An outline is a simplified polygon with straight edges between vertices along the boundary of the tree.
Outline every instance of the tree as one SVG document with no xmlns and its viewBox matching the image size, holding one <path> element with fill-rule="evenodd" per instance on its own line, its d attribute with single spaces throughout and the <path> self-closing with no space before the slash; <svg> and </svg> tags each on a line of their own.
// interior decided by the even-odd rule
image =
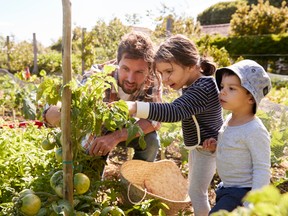
<svg viewBox="0 0 288 216">
<path fill-rule="evenodd" d="M 142 18 L 142 17 L 138 15 L 140 14 L 133 13 L 132 15 L 128 14 L 125 15 L 125 18 L 128 23 L 132 25 L 135 25 L 140 23 L 140 21 Z"/>
<path fill-rule="evenodd" d="M 283 2 L 285 1 L 283 0 L 269 0 L 270 5 L 272 5 L 279 8 L 281 7 Z M 249 5 L 253 5 L 251 4 L 257 5 L 258 4 L 258 0 L 247 0 Z"/>
<path fill-rule="evenodd" d="M 11 43 L 10 63 L 11 69 L 12 72 L 23 71 L 28 65 L 29 69 L 33 64 L 33 45 L 30 43 L 26 41 L 23 41 L 17 44 L 15 43 Z"/>
<path fill-rule="evenodd" d="M 197 22 L 198 20 L 201 24 L 202 25 L 207 25 L 218 24 L 229 23 L 233 14 L 235 13 L 239 4 L 243 4 L 243 0 L 236 0 L 238 1 L 221 2 L 214 5 L 208 8 L 201 13 L 197 16 Z"/>
<path fill-rule="evenodd" d="M 269 1 L 264 2 L 263 0 L 259 0 L 257 5 L 253 5 L 249 6 L 248 4 L 244 5 L 238 7 L 238 9 L 232 17 L 230 28 L 230 35 L 234 36 L 247 35 L 256 35 L 273 34 L 277 34 L 286 33 L 288 26 L 288 9 L 284 1 L 281 8 L 277 8 L 269 4 Z"/>
<path fill-rule="evenodd" d="M 166 16 L 161 16 L 157 19 L 162 22 L 155 26 L 155 31 L 153 32 L 153 36 L 158 39 L 169 36 L 169 35 L 174 34 L 184 34 L 189 37 L 198 36 L 199 36 L 201 31 L 199 22 L 195 23 L 194 24 L 194 19 L 191 17 L 180 17 L 182 16 L 177 17 L 176 15 L 170 15 Z"/>
<path fill-rule="evenodd" d="M 131 30 L 131 28 L 124 25 L 118 18 L 115 18 L 109 22 L 108 25 L 103 21 L 98 21 L 94 28 L 92 30 L 87 36 L 85 43 L 85 49 L 87 57 L 86 58 L 86 64 L 90 65 L 97 63 L 102 63 L 109 60 L 116 58 L 116 53 L 118 46 L 120 40 L 122 36 Z"/>
</svg>

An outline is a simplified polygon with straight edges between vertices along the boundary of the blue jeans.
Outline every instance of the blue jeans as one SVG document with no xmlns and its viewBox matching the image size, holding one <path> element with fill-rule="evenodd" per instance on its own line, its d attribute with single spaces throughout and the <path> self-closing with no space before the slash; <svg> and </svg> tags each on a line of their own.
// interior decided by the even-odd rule
<svg viewBox="0 0 288 216">
<path fill-rule="evenodd" d="M 226 210 L 229 212 L 231 212 L 239 206 L 243 206 L 242 200 L 247 193 L 252 189 L 248 187 L 243 188 L 235 187 L 228 187 L 226 188 L 221 185 L 221 182 L 220 184 L 216 190 L 216 204 L 211 210 L 209 213 L 209 215 L 220 210 Z"/>
<path fill-rule="evenodd" d="M 151 162 L 155 161 L 157 155 L 160 147 L 160 139 L 156 131 L 152 131 L 154 132 L 149 133 L 144 136 L 144 139 L 146 143 L 146 147 L 147 148 L 143 149 L 139 146 L 139 138 L 136 138 L 131 141 L 128 145 L 127 147 L 129 147 L 133 148 L 135 153 L 134 154 L 133 159 L 143 160 L 146 161 Z M 126 147 L 126 146 L 125 142 L 122 142 L 117 145 L 119 146 Z"/>
</svg>

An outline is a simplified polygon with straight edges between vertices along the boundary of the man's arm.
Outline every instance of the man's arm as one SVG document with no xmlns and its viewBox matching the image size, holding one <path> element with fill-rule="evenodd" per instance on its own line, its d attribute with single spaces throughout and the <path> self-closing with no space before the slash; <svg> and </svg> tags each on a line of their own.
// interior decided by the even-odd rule
<svg viewBox="0 0 288 216">
<path fill-rule="evenodd" d="M 91 155 L 99 156 L 106 155 L 117 146 L 120 142 L 125 142 L 128 138 L 128 131 L 126 128 L 122 128 L 124 129 L 114 131 L 114 132 L 108 134 L 100 137 L 95 138 L 90 144 L 89 153 Z M 148 120 L 144 119 L 140 119 L 137 123 L 143 131 L 145 135 L 146 134 L 155 131 L 155 126 Z M 136 138 L 140 136 L 140 134 L 136 134 Z"/>
</svg>

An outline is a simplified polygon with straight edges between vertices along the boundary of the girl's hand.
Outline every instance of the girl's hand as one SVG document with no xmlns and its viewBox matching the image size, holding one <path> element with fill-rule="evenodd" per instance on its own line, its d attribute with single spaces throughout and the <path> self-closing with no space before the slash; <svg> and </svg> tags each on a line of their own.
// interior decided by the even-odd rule
<svg viewBox="0 0 288 216">
<path fill-rule="evenodd" d="M 215 138 L 211 138 L 204 140 L 203 145 L 203 149 L 213 152 L 217 151 L 216 150 L 217 144 L 217 142 Z"/>
<path fill-rule="evenodd" d="M 132 115 L 136 114 L 137 110 L 137 103 L 133 101 L 126 101 L 126 105 L 127 104 L 130 116 L 134 116 Z"/>
<path fill-rule="evenodd" d="M 137 103 L 133 101 L 125 101 L 128 107 L 129 115 L 132 116 L 135 114 L 136 114 L 137 110 Z M 107 104 L 109 105 L 107 106 L 110 106 L 114 103 L 116 102 L 111 102 Z"/>
</svg>

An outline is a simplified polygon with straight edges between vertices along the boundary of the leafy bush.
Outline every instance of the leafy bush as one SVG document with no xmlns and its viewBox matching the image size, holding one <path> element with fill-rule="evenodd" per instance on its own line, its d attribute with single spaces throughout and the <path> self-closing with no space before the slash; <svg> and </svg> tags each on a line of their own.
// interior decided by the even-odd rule
<svg viewBox="0 0 288 216">
<path fill-rule="evenodd" d="M 39 70 L 43 70 L 48 74 L 62 74 L 62 55 L 60 52 L 52 51 L 51 51 L 46 53 L 38 55 L 38 62 L 37 62 Z M 81 67 L 81 63 L 80 59 L 75 57 L 75 55 L 72 55 L 72 67 L 73 73 L 78 74 L 82 74 Z"/>
<path fill-rule="evenodd" d="M 32 124 L 25 128 L 12 128 L 6 127 L 0 130 L 0 196 L 0 203 L 11 202 L 13 196 L 18 192 L 25 188 L 30 188 L 39 191 L 50 191 L 51 189 L 47 183 L 53 171 L 59 168 L 59 164 L 55 163 L 54 153 L 52 150 L 48 153 L 41 148 L 41 143 L 49 131 L 45 128 L 38 129 L 35 125 Z"/>
<path fill-rule="evenodd" d="M 233 15 L 230 24 L 230 34 L 235 36 L 254 35 L 279 34 L 287 33 L 288 21 L 288 8 L 285 1 L 283 3 L 281 8 L 273 7 L 275 6 L 270 5 L 269 1 L 259 0 L 257 5 L 251 5 L 253 6 L 245 5 L 239 6 L 237 10 Z"/>
<path fill-rule="evenodd" d="M 20 115 L 27 119 L 36 119 L 36 111 L 37 107 L 35 99 L 36 99 L 36 87 L 34 83 L 26 82 L 22 81 L 16 77 L 14 80 L 10 76 L 6 75 L 0 77 L 1 91 L 0 98 L 1 106 L 3 113 L 8 113 L 15 118 L 15 115 L 19 116 Z"/>
</svg>

